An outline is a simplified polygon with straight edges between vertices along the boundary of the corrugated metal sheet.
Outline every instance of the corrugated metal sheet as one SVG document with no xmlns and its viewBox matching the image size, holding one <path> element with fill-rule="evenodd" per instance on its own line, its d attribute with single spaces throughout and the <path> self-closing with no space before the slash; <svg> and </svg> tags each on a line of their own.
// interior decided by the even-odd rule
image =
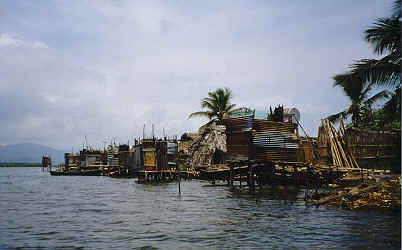
<svg viewBox="0 0 402 250">
<path fill-rule="evenodd" d="M 252 128 L 253 120 L 253 116 L 244 116 L 246 117 L 232 118 L 227 118 L 223 119 L 223 122 L 226 127 L 226 132 L 230 133 L 235 132 L 244 131 Z"/>
<path fill-rule="evenodd" d="M 226 118 L 222 121 L 226 127 L 227 144 L 227 148 L 226 159 L 231 160 L 247 160 L 249 155 L 249 139 L 251 135 L 251 131 L 253 122 L 253 116 L 245 116 L 247 117 L 231 118 Z"/>
<path fill-rule="evenodd" d="M 273 161 L 283 161 L 292 162 L 297 161 L 297 149 L 277 148 L 257 148 L 256 150 L 255 159 L 258 160 L 262 161 L 266 160 Z"/>
<path fill-rule="evenodd" d="M 262 131 L 274 131 L 287 133 L 294 134 L 295 130 L 295 129 L 297 125 L 293 124 L 294 123 L 277 122 L 266 120 L 253 120 L 253 129 L 257 131 L 257 132 Z"/>
<path fill-rule="evenodd" d="M 274 131 L 270 131 L 264 132 L 266 131 L 262 132 L 258 132 L 254 135 L 253 136 L 253 142 L 254 146 L 258 147 L 267 148 L 294 148 L 292 149 L 298 148 L 297 136 L 294 134 L 279 132 Z"/>
<path fill-rule="evenodd" d="M 299 145 L 299 139 L 295 133 L 296 125 L 291 123 L 281 122 L 277 122 L 266 120 L 257 120 L 250 116 L 249 117 L 231 118 L 224 119 L 223 122 L 225 124 L 227 133 L 227 159 L 236 159 L 253 157 L 257 160 L 286 161 L 297 161 L 297 152 Z M 254 154 L 249 154 L 251 149 Z"/>
<path fill-rule="evenodd" d="M 178 143 L 176 142 L 167 142 L 167 154 L 168 154 L 172 155 L 177 154 L 178 148 Z"/>
<path fill-rule="evenodd" d="M 253 120 L 253 130 L 255 131 L 253 134 L 253 144 L 255 148 L 255 156 L 256 160 L 286 161 L 296 161 L 297 159 L 298 138 L 294 132 L 295 130 L 295 125 L 290 123 L 276 122 L 265 120 Z"/>
<path fill-rule="evenodd" d="M 91 156 L 87 155 L 86 159 L 86 163 L 87 167 L 88 165 L 92 165 L 96 163 L 96 156 Z"/>
<path fill-rule="evenodd" d="M 109 165 L 112 166 L 119 166 L 120 164 L 119 163 L 119 159 L 118 158 L 115 158 L 111 159 L 111 160 Z"/>
</svg>

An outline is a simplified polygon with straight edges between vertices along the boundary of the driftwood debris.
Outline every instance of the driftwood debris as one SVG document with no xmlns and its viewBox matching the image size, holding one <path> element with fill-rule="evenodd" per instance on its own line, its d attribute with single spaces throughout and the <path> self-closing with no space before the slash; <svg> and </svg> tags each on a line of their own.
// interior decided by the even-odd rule
<svg viewBox="0 0 402 250">
<path fill-rule="evenodd" d="M 352 210 L 355 209 L 370 208 L 393 209 L 400 209 L 401 204 L 401 200 L 400 177 L 394 177 L 388 176 L 384 178 L 384 176 L 373 178 L 369 181 L 353 186 L 344 187 L 332 192 L 322 193 L 315 196 L 320 198 L 313 203 L 317 205 L 334 206 Z"/>
</svg>

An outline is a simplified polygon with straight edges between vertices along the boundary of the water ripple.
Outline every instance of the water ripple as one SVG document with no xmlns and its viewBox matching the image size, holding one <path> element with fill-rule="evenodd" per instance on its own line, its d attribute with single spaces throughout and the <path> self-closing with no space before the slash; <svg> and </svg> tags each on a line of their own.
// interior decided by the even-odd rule
<svg viewBox="0 0 402 250">
<path fill-rule="evenodd" d="M 36 168 L 0 168 L 0 249 L 161 249 L 270 249 L 337 249 L 342 248 L 365 249 L 400 249 L 400 212 L 391 212 L 369 211 L 363 212 L 347 211 L 331 208 L 305 206 L 303 199 L 303 191 L 296 188 L 257 189 L 255 193 L 246 188 L 242 189 L 211 185 L 200 181 L 182 182 L 182 196 L 178 195 L 178 187 L 176 183 L 157 185 L 144 185 L 135 183 L 133 179 L 116 179 L 104 177 L 90 177 L 68 176 L 52 177 Z"/>
</svg>

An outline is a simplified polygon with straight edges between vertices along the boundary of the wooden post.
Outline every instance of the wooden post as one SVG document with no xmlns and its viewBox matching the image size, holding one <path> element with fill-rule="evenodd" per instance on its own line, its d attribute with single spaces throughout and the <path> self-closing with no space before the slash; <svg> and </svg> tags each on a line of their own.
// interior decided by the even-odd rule
<svg viewBox="0 0 402 250">
<path fill-rule="evenodd" d="M 233 187 L 234 182 L 233 177 L 234 179 L 233 174 L 233 165 L 230 165 L 230 185 Z"/>
<path fill-rule="evenodd" d="M 240 167 L 239 175 L 239 179 L 240 189 L 242 186 L 242 170 Z"/>
<path fill-rule="evenodd" d="M 343 167 L 342 161 L 340 158 L 339 153 L 335 144 L 335 139 L 333 138 L 331 138 L 330 133 L 331 135 L 330 125 L 328 120 L 324 119 L 323 121 L 325 122 L 325 129 L 331 145 L 331 149 L 332 155 L 334 161 L 334 165 L 338 165 L 341 167 Z"/>
<path fill-rule="evenodd" d="M 350 168 L 354 166 L 352 165 L 343 149 L 341 143 L 336 134 L 336 132 L 335 128 L 331 122 L 329 122 L 332 132 L 334 136 L 334 140 L 335 140 L 339 148 L 339 150 L 343 158 L 346 165 L 346 167 Z"/>
<path fill-rule="evenodd" d="M 180 177 L 181 179 L 179 168 L 177 161 L 176 162 L 176 177 L 178 181 L 179 194 L 181 194 L 181 188 Z"/>
<path fill-rule="evenodd" d="M 252 189 L 254 189 L 255 180 L 254 177 L 254 169 L 253 165 L 249 163 L 249 187 Z"/>
<path fill-rule="evenodd" d="M 181 196 L 181 187 L 180 178 L 181 178 L 179 174 L 178 185 L 179 189 L 179 193 Z"/>
</svg>

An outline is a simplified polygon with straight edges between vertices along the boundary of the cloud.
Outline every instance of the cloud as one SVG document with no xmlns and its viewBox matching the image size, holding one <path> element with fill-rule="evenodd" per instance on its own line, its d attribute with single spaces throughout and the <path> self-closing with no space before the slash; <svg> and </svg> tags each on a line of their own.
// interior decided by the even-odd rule
<svg viewBox="0 0 402 250">
<path fill-rule="evenodd" d="M 371 48 L 362 41 L 362 30 L 371 24 L 374 19 L 388 14 L 388 6 L 382 1 L 373 1 L 369 6 L 358 2 L 298 2 L 204 1 L 200 3 L 196 1 L 49 1 L 32 2 L 4 1 L 0 10 L 0 101 L 0 114 L 3 118 L 0 127 L 0 144 L 24 142 L 37 142 L 59 148 L 78 148 L 86 135 L 90 143 L 99 146 L 115 137 L 117 141 L 125 142 L 130 138 L 142 136 L 144 123 L 149 136 L 153 123 L 157 134 L 181 135 L 184 131 L 195 131 L 206 120 L 200 119 L 188 119 L 189 113 L 200 110 L 200 101 L 209 91 L 225 86 L 231 88 L 234 94 L 233 102 L 240 105 L 262 110 L 278 104 L 298 108 L 301 112 L 302 122 L 309 134 L 314 135 L 321 118 L 345 108 L 348 102 L 339 89 L 333 88 L 331 77 L 346 70 L 348 64 L 359 58 L 372 57 Z"/>
<path fill-rule="evenodd" d="M 0 34 L 0 49 L 3 48 L 12 48 L 14 49 L 20 47 L 39 48 L 48 48 L 48 47 L 44 42 L 40 41 L 35 41 L 31 42 L 27 41 L 24 41 L 13 36 L 7 33 L 4 33 Z"/>
<path fill-rule="evenodd" d="M 48 48 L 48 47 L 45 43 L 40 41 L 35 41 L 37 42 L 34 42 L 31 44 L 32 48 Z"/>
<path fill-rule="evenodd" d="M 0 34 L 0 48 L 3 47 L 8 47 L 15 48 L 20 46 L 22 42 L 21 40 L 16 39 L 12 37 L 8 34 L 6 33 L 2 33 L 4 34 Z"/>
</svg>

